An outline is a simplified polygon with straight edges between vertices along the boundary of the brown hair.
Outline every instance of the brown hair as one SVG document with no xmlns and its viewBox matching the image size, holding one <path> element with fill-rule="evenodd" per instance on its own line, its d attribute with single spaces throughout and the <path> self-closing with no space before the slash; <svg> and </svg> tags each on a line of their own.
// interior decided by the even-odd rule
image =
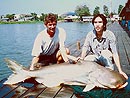
<svg viewBox="0 0 130 98">
<path fill-rule="evenodd" d="M 49 13 L 49 14 L 45 16 L 44 23 L 45 25 L 50 22 L 56 22 L 57 24 L 57 16 L 55 14 L 51 13 Z"/>
<path fill-rule="evenodd" d="M 106 17 L 102 14 L 98 14 L 95 16 L 94 17 L 92 20 L 92 24 L 94 25 L 94 20 L 98 17 L 100 17 L 103 21 L 103 31 L 106 31 L 106 27 L 107 21 Z"/>
</svg>

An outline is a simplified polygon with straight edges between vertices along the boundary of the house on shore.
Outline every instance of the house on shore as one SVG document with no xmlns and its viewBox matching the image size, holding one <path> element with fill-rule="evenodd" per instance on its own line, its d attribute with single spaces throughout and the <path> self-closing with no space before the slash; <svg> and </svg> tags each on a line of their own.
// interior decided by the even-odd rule
<svg viewBox="0 0 130 98">
<path fill-rule="evenodd" d="M 9 18 L 7 18 L 3 15 L 0 16 L 0 21 L 6 22 L 9 21 Z"/>
<path fill-rule="evenodd" d="M 129 31 L 130 29 L 130 0 L 128 0 L 125 5 L 121 11 L 119 15 L 120 19 L 120 24 L 123 26 L 128 28 Z"/>
<path fill-rule="evenodd" d="M 75 12 L 68 12 L 61 15 L 61 17 L 64 18 L 65 23 L 66 22 L 72 22 L 76 19 L 78 19 L 78 17 Z"/>
<path fill-rule="evenodd" d="M 79 17 L 75 15 L 75 16 L 70 15 L 68 16 L 67 16 L 63 19 L 68 22 L 72 22 Z"/>
<path fill-rule="evenodd" d="M 82 17 L 83 21 L 84 22 L 91 22 L 93 18 L 93 16 L 84 16 Z"/>
<path fill-rule="evenodd" d="M 18 14 L 14 15 L 14 21 L 23 21 L 32 20 L 33 19 L 32 15 L 28 14 Z"/>
<path fill-rule="evenodd" d="M 130 20 L 130 0 L 128 0 L 124 7 L 123 8 L 119 15 L 123 21 L 123 19 L 126 20 Z"/>
</svg>

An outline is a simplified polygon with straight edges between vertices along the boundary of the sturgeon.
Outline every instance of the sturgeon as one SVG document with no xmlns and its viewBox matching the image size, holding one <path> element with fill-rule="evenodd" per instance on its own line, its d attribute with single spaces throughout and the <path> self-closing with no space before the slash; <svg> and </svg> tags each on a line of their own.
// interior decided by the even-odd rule
<svg viewBox="0 0 130 98">
<path fill-rule="evenodd" d="M 107 88 L 113 89 L 114 88 L 119 88 L 123 85 L 126 84 L 126 78 L 118 72 L 104 67 L 100 65 L 95 62 L 89 61 L 83 61 L 79 63 L 73 64 L 61 63 L 63 64 L 55 64 L 48 66 L 46 66 L 38 70 L 35 70 L 31 71 L 24 68 L 23 65 L 19 64 L 14 60 L 13 60 L 6 58 L 5 60 L 7 64 L 7 65 L 12 71 L 13 72 L 4 83 L 5 84 L 11 85 L 16 84 L 20 82 L 24 82 L 24 80 L 34 77 L 37 82 L 42 84 L 48 87 L 53 87 L 58 86 L 62 84 L 73 85 L 81 85 L 85 86 L 84 90 L 83 91 L 85 92 L 90 90 L 94 88 L 94 87 Z"/>
</svg>

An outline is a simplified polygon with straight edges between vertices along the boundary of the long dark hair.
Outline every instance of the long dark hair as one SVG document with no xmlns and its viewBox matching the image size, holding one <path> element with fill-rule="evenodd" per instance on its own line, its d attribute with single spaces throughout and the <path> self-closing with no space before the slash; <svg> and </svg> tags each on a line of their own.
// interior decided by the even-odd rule
<svg viewBox="0 0 130 98">
<path fill-rule="evenodd" d="M 94 20 L 98 17 L 100 17 L 103 21 L 103 31 L 106 31 L 106 27 L 107 21 L 106 17 L 102 14 L 97 14 L 97 15 L 93 17 L 92 22 L 93 26 L 94 24 Z"/>
</svg>

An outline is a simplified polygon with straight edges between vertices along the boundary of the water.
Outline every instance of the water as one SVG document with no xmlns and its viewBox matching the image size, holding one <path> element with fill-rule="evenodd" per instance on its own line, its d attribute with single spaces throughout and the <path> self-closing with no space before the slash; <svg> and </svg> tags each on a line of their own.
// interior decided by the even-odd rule
<svg viewBox="0 0 130 98">
<path fill-rule="evenodd" d="M 28 67 L 30 65 L 32 57 L 31 54 L 32 49 L 35 38 L 39 32 L 45 28 L 42 23 L 38 23 L 40 24 L 1 24 L 0 27 L 0 80 L 10 75 L 11 73 L 11 72 L 7 67 L 5 61 L 4 63 L 4 58 L 10 58 L 15 60 L 19 63 L 23 65 Z M 69 22 L 71 23 L 65 22 L 67 23 L 62 22 L 57 24 L 59 25 L 57 26 L 64 28 L 67 34 L 66 44 L 72 43 L 77 40 L 81 39 L 81 38 L 86 36 L 87 32 L 91 30 L 92 29 L 92 25 L 89 23 L 81 23 Z"/>
</svg>

